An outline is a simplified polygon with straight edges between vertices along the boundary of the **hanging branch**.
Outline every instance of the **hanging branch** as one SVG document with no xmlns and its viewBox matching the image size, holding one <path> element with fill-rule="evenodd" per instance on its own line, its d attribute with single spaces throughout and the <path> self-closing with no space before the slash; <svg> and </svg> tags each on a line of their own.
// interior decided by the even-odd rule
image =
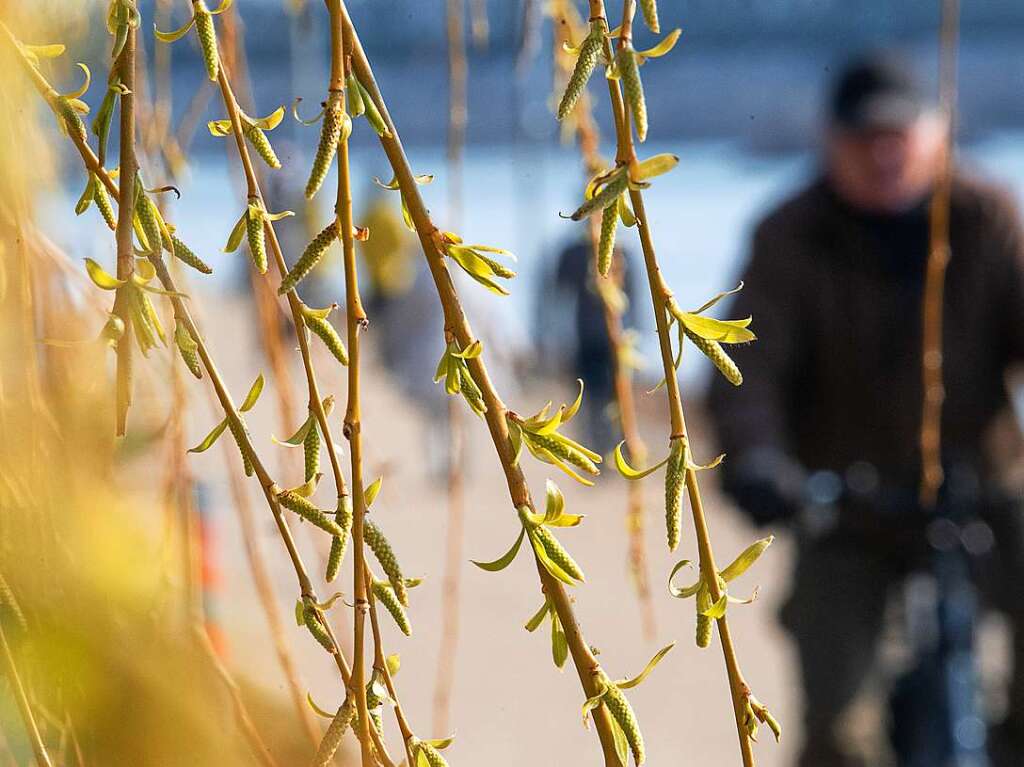
<svg viewBox="0 0 1024 767">
<path fill-rule="evenodd" d="M 930 204 L 930 243 L 923 296 L 922 327 L 922 383 L 923 397 L 920 433 L 921 469 L 919 496 L 921 504 L 927 508 L 934 506 L 943 478 L 941 446 L 941 421 L 944 396 L 943 369 L 943 311 L 946 268 L 950 257 L 950 204 L 953 170 L 957 89 L 957 63 L 959 28 L 959 0 L 942 0 L 942 16 L 940 34 L 940 109 L 945 122 L 945 150 L 943 163 Z"/>
<path fill-rule="evenodd" d="M 8 678 L 9 684 L 16 701 L 27 735 L 32 747 L 36 762 L 38 767 L 54 767 L 43 741 L 19 675 L 3 626 L 3 621 L 0 621 L 0 647 L 5 673 Z M 0 584 L 6 585 L 0 578 Z"/>
</svg>

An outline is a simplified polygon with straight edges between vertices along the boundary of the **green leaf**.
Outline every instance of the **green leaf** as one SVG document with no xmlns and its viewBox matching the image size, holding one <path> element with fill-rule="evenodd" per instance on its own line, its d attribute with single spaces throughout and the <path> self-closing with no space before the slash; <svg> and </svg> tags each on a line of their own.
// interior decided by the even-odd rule
<svg viewBox="0 0 1024 767">
<path fill-rule="evenodd" d="M 389 674 L 392 676 L 396 675 L 400 669 L 401 664 L 400 660 L 400 656 L 397 652 L 387 656 L 385 660 Z"/>
<path fill-rule="evenodd" d="M 553 661 L 557 668 L 562 669 L 564 666 L 568 656 L 568 647 L 566 635 L 557 614 L 553 610 L 551 611 L 552 629 L 552 655 Z"/>
<path fill-rule="evenodd" d="M 632 678 L 614 682 L 621 689 L 628 689 L 639 685 L 651 672 L 655 667 L 675 646 L 674 641 L 657 652 L 639 674 Z"/>
<path fill-rule="evenodd" d="M 79 99 L 88 89 L 91 82 L 91 73 L 89 69 L 84 63 L 78 62 L 77 66 L 84 71 L 85 78 L 84 83 L 79 89 L 62 94 L 66 98 L 72 101 Z M 88 108 L 86 108 L 86 113 L 88 112 Z"/>
<path fill-rule="evenodd" d="M 641 51 L 637 51 L 638 55 L 644 58 L 654 58 L 663 56 L 672 50 L 681 35 L 681 29 L 676 28 L 662 39 L 658 44 L 651 48 Z"/>
<path fill-rule="evenodd" d="M 227 242 L 224 248 L 224 253 L 231 253 L 238 249 L 246 233 L 246 227 L 249 213 L 247 208 L 242 214 L 235 225 L 230 234 Z"/>
<path fill-rule="evenodd" d="M 479 357 L 482 353 L 482 344 L 479 340 L 475 340 L 461 352 L 455 351 L 451 352 L 451 355 L 465 360 L 473 359 Z"/>
<path fill-rule="evenodd" d="M 121 280 L 114 277 L 104 270 L 97 262 L 90 258 L 85 258 L 86 267 L 89 277 L 97 287 L 106 290 L 115 290 L 125 284 L 127 280 Z"/>
<path fill-rule="evenodd" d="M 278 126 L 283 119 L 286 110 L 283 105 L 265 117 L 253 119 L 253 123 L 260 128 L 264 130 L 272 130 Z"/>
<path fill-rule="evenodd" d="M 670 171 L 675 168 L 679 161 L 679 156 L 668 153 L 661 153 L 636 164 L 631 170 L 631 178 L 635 181 L 642 181 L 659 176 Z"/>
<path fill-rule="evenodd" d="M 372 504 L 381 490 L 383 478 L 384 477 L 380 476 L 370 484 L 364 491 L 364 502 L 366 507 L 369 508 Z"/>
<path fill-rule="evenodd" d="M 229 9 L 233 5 L 233 0 L 223 0 L 220 4 L 216 9 L 211 11 L 211 15 L 218 15 L 223 13 Z"/>
<path fill-rule="evenodd" d="M 546 599 L 540 608 L 527 622 L 524 627 L 527 631 L 532 633 L 534 631 L 539 627 L 545 617 L 551 609 L 550 602 Z"/>
<path fill-rule="evenodd" d="M 726 582 L 730 582 L 747 571 L 773 542 L 775 536 L 769 536 L 755 542 L 745 549 L 731 564 L 721 571 L 721 576 Z"/>
<path fill-rule="evenodd" d="M 310 430 L 315 425 L 315 417 L 311 414 L 293 435 L 282 441 L 272 438 L 275 443 L 282 445 L 297 447 L 303 445 L 304 441 Z"/>
<path fill-rule="evenodd" d="M 435 739 L 430 739 L 423 741 L 439 750 L 444 750 L 454 742 L 455 736 L 453 735 L 445 738 Z"/>
<path fill-rule="evenodd" d="M 706 610 L 701 613 L 709 618 L 716 620 L 725 615 L 728 602 L 728 595 L 723 593 L 719 600 Z"/>
<path fill-rule="evenodd" d="M 420 748 L 416 748 L 416 755 L 417 767 L 431 767 L 431 766 L 427 757 L 424 750 Z"/>
<path fill-rule="evenodd" d="M 508 567 L 517 555 L 526 532 L 525 528 L 522 528 L 517 538 L 511 548 L 504 554 L 496 560 L 489 562 L 482 562 L 471 560 L 477 567 L 490 572 L 498 572 Z"/>
<path fill-rule="evenodd" d="M 317 715 L 330 720 L 334 719 L 335 715 L 327 712 L 316 704 L 311 695 L 311 693 L 307 693 L 307 702 L 310 707 Z M 300 615 L 302 608 L 302 604 L 300 600 L 297 604 L 297 615 Z M 304 625 L 304 619 L 300 618 L 298 625 Z"/>
<path fill-rule="evenodd" d="M 590 711 L 599 706 L 607 690 L 606 683 L 602 681 L 599 682 L 600 688 L 599 692 L 586 700 L 582 706 L 582 717 L 584 726 L 589 729 L 589 717 Z"/>
<path fill-rule="evenodd" d="M 188 450 L 189 453 L 201 453 L 207 450 L 213 445 L 228 426 L 228 419 L 225 418 L 196 446 Z"/>
<path fill-rule="evenodd" d="M 264 378 L 260 373 L 252 385 L 239 409 L 240 412 L 247 412 L 255 405 L 264 387 Z"/>
<path fill-rule="evenodd" d="M 736 288 L 726 291 L 720 292 L 692 313 L 699 314 L 710 308 L 726 297 L 737 293 L 743 289 L 744 284 L 741 280 Z"/>
<path fill-rule="evenodd" d="M 691 565 L 690 560 L 682 560 L 675 565 L 671 571 L 668 580 L 670 594 L 674 597 L 682 599 L 693 597 L 697 593 L 703 581 L 700 579 L 695 583 L 690 586 L 682 588 L 676 587 L 672 582 L 674 577 L 681 568 Z"/>
<path fill-rule="evenodd" d="M 95 176 L 90 175 L 89 179 L 83 192 L 76 204 L 75 209 L 76 215 L 80 215 L 85 212 L 93 201 L 95 194 Z"/>
<path fill-rule="evenodd" d="M 628 766 L 628 759 L 629 751 L 628 740 L 621 726 L 614 717 L 610 717 L 616 752 L 620 765 L 624 767 Z"/>
<path fill-rule="evenodd" d="M 547 524 L 561 516 L 564 510 L 565 503 L 563 494 L 555 483 L 549 479 L 546 483 L 546 510 L 543 523 Z"/>
<path fill-rule="evenodd" d="M 234 129 L 230 119 L 208 121 L 207 125 L 208 129 L 212 136 L 217 137 L 224 137 L 230 135 Z"/>
<path fill-rule="evenodd" d="M 528 533 L 530 541 L 537 558 L 548 573 L 557 579 L 569 586 L 576 586 L 576 581 L 557 564 L 547 553 L 545 549 L 532 533 Z"/>
<path fill-rule="evenodd" d="M 523 435 L 522 428 L 516 423 L 507 419 L 510 439 L 513 449 L 513 465 L 517 465 L 521 456 L 523 444 Z"/>
<path fill-rule="evenodd" d="M 626 461 L 622 453 L 622 446 L 626 443 L 623 441 L 616 446 L 614 453 L 615 464 L 617 469 L 622 476 L 628 480 L 639 480 L 649 475 L 667 463 L 669 459 L 668 455 L 665 459 L 644 470 L 637 470 L 632 468 Z"/>
<path fill-rule="evenodd" d="M 167 43 L 173 43 L 185 36 L 196 21 L 194 15 L 185 25 L 176 30 L 169 32 L 161 32 L 154 24 L 154 30 L 156 38 L 161 41 Z"/>
<path fill-rule="evenodd" d="M 579 392 L 576 398 L 570 406 L 563 411 L 561 422 L 564 424 L 569 423 L 579 410 L 582 400 L 584 389 L 584 383 L 582 379 L 578 379 Z"/>
<path fill-rule="evenodd" d="M 676 317 L 689 331 L 703 338 L 729 344 L 742 343 L 756 340 L 755 334 L 746 328 L 751 323 L 751 318 L 724 321 L 685 312 L 680 312 Z"/>
</svg>

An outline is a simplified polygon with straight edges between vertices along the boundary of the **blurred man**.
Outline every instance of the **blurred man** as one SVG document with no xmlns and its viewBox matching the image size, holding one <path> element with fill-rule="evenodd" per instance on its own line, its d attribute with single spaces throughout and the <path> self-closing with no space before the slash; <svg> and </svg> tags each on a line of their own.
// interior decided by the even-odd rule
<svg viewBox="0 0 1024 767">
<path fill-rule="evenodd" d="M 916 504 L 920 467 L 922 296 L 929 241 L 929 201 L 944 159 L 945 121 L 902 65 L 883 56 L 854 63 L 839 77 L 831 97 L 821 176 L 758 225 L 736 310 L 756 319 L 759 341 L 735 352 L 746 381 L 739 389 L 717 380 L 710 402 L 726 459 L 723 487 L 758 525 L 796 526 L 798 555 L 792 591 L 781 617 L 797 643 L 805 700 L 805 739 L 801 767 L 843 767 L 868 764 L 844 735 L 847 715 L 875 671 L 887 602 L 928 548 L 929 513 Z M 945 291 L 943 458 L 946 474 L 938 506 L 966 503 L 985 523 L 967 546 L 992 550 L 986 560 L 997 576 L 985 594 L 1011 618 L 1016 661 L 1005 722 L 993 729 L 990 745 L 994 767 L 1024 765 L 1024 535 L 1019 508 L 998 491 L 985 447 L 988 433 L 1008 408 L 1004 374 L 1024 357 L 1024 243 L 1016 209 L 1003 193 L 956 172 L 951 203 L 951 254 Z"/>
</svg>

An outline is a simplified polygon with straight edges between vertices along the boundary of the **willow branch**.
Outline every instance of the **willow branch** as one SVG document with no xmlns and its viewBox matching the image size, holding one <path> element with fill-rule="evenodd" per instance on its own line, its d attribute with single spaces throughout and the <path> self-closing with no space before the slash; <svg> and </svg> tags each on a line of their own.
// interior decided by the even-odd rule
<svg viewBox="0 0 1024 767">
<path fill-rule="evenodd" d="M 407 205 L 443 309 L 446 336 L 456 338 L 462 348 L 466 348 L 475 338 L 442 255 L 434 239 L 438 231 L 430 218 L 415 182 L 397 130 L 387 109 L 367 58 L 346 10 L 345 3 L 341 0 L 346 33 L 351 35 L 354 71 L 374 101 L 388 128 L 388 133 L 379 138 Z M 515 458 L 505 419 L 506 408 L 490 379 L 482 356 L 468 361 L 471 375 L 480 389 L 487 408 L 485 419 L 504 474 L 513 506 L 534 507 L 524 475 Z M 588 698 L 599 692 L 600 665 L 583 636 L 575 616 L 569 596 L 561 583 L 549 574 L 535 557 L 543 591 L 553 605 L 565 631 L 569 650 L 582 686 Z M 610 717 L 605 707 L 598 707 L 593 713 L 606 765 L 612 767 L 618 764 Z"/>
<path fill-rule="evenodd" d="M 38 767 L 52 767 L 52 763 L 42 739 L 34 716 L 23 686 L 4 630 L 2 621 L 0 621 L 0 649 L 5 671 L 34 753 L 35 759 Z"/>
</svg>

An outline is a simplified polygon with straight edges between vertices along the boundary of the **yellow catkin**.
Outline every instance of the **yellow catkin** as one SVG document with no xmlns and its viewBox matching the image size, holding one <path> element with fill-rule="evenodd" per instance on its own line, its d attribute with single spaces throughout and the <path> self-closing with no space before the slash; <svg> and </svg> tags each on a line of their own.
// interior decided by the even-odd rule
<svg viewBox="0 0 1024 767">
<path fill-rule="evenodd" d="M 542 435 L 530 432 L 527 437 L 537 447 L 543 448 L 556 457 L 575 466 L 585 472 L 595 476 L 601 473 L 592 460 L 575 448 L 550 435 Z"/>
<path fill-rule="evenodd" d="M 351 500 L 349 496 L 343 496 L 339 501 L 335 516 L 335 521 L 341 530 L 343 535 L 333 537 L 327 565 L 325 578 L 328 583 L 332 582 L 338 575 L 345 553 L 353 521 L 353 513 Z"/>
<path fill-rule="evenodd" d="M 638 139 L 642 142 L 646 139 L 648 124 L 646 103 L 636 52 L 630 48 L 619 49 L 616 60 L 622 83 L 626 102 L 632 115 Z"/>
<path fill-rule="evenodd" d="M 464 361 L 463 360 L 459 368 L 460 382 L 460 392 L 473 411 L 481 415 L 487 412 L 487 407 L 483 399 L 482 393 L 477 385 Z"/>
<path fill-rule="evenodd" d="M 331 92 L 325 105 L 319 142 L 310 175 L 305 188 L 306 199 L 312 199 L 320 188 L 329 170 L 337 149 L 341 134 L 343 118 L 343 98 L 341 93 Z"/>
<path fill-rule="evenodd" d="M 685 451 L 682 439 L 672 440 L 672 445 L 669 460 L 666 467 L 665 484 L 665 507 L 667 540 L 670 551 L 674 551 L 678 547 L 681 533 L 682 499 L 685 482 Z"/>
<path fill-rule="evenodd" d="M 657 0 L 638 0 L 645 22 L 651 31 L 655 33 L 660 33 L 660 24 L 658 16 Z"/>
<path fill-rule="evenodd" d="M 335 649 L 332 641 L 316 611 L 312 605 L 306 604 L 303 610 L 304 623 L 311 634 L 326 651 L 333 654 Z"/>
<path fill-rule="evenodd" d="M 596 66 L 604 46 L 604 41 L 608 30 L 605 20 L 600 18 L 593 21 L 590 32 L 581 45 L 576 64 L 567 84 L 565 92 L 558 106 L 557 115 L 559 120 L 565 119 L 571 112 L 576 105 L 585 88 Z"/>
<path fill-rule="evenodd" d="M 516 277 L 516 272 L 506 266 L 497 260 L 490 257 L 483 253 L 476 252 L 476 256 L 489 265 L 496 276 L 505 279 L 511 279 Z"/>
<path fill-rule="evenodd" d="M 615 238 L 618 219 L 618 199 L 604 209 L 602 216 L 597 257 L 597 268 L 600 275 L 605 278 L 610 270 L 615 244 Z"/>
<path fill-rule="evenodd" d="M 568 552 L 549 530 L 541 525 L 534 529 L 533 534 L 546 552 L 549 558 L 571 577 L 581 581 L 585 580 L 584 573 Z"/>
<path fill-rule="evenodd" d="M 291 491 L 286 490 L 278 493 L 277 500 L 283 506 L 331 535 L 340 536 L 344 533 L 341 527 L 324 512 L 307 499 Z"/>
<path fill-rule="evenodd" d="M 337 221 L 333 220 L 309 244 L 303 252 L 299 259 L 284 278 L 278 292 L 283 295 L 294 288 L 320 261 L 329 247 L 338 237 Z"/>
<path fill-rule="evenodd" d="M 332 720 L 321 742 L 316 755 L 312 763 L 312 767 L 327 767 L 331 762 L 354 716 L 356 707 L 354 701 L 351 696 L 347 696 L 344 702 L 339 708 L 335 716 Z"/>
<path fill-rule="evenodd" d="M 743 381 L 743 376 L 737 365 L 725 351 L 719 342 L 703 338 L 684 327 L 685 334 L 703 354 L 708 357 L 715 366 L 729 382 L 735 386 L 741 385 Z"/>
<path fill-rule="evenodd" d="M 11 612 L 22 629 L 26 627 L 26 620 L 23 612 L 9 585 L 1 573 L 0 575 L 0 607 L 4 607 Z"/>
<path fill-rule="evenodd" d="M 176 326 L 175 333 L 176 344 L 182 358 L 192 375 L 198 379 L 203 379 L 202 370 L 197 352 L 198 345 L 183 324 L 179 322 Z"/>
<path fill-rule="evenodd" d="M 265 132 L 259 126 L 251 122 L 247 122 L 243 127 L 243 132 L 245 137 L 268 166 L 274 169 L 279 169 L 281 164 Z"/>
<path fill-rule="evenodd" d="M 316 475 L 319 471 L 320 463 L 320 452 L 321 442 L 317 424 L 315 422 L 310 428 L 303 442 L 304 454 L 304 476 L 305 482 L 310 482 Z"/>
<path fill-rule="evenodd" d="M 394 591 L 389 584 L 384 582 L 375 580 L 372 584 L 372 593 L 379 603 L 383 604 L 394 620 L 399 629 L 407 636 L 411 635 L 411 627 L 409 618 L 398 599 Z"/>
<path fill-rule="evenodd" d="M 702 584 L 698 591 L 696 598 L 697 615 L 696 620 L 696 643 L 699 648 L 706 648 L 710 645 L 712 636 L 712 618 L 702 614 L 713 606 L 710 593 L 706 586 Z"/>
<path fill-rule="evenodd" d="M 373 552 L 381 567 L 384 571 L 400 603 L 404 606 L 409 605 L 407 590 L 403 574 L 390 544 L 380 529 L 370 520 L 366 518 L 363 529 L 364 540 Z"/>
<path fill-rule="evenodd" d="M 171 242 L 173 249 L 172 254 L 182 262 L 196 270 L 204 274 L 211 274 L 213 270 L 186 245 L 175 235 L 171 235 Z"/>
<path fill-rule="evenodd" d="M 62 96 L 58 96 L 55 100 L 57 111 L 67 133 L 71 136 L 77 137 L 83 143 L 88 143 L 88 133 L 84 122 L 79 114 L 72 105 L 67 97 Z"/>
<path fill-rule="evenodd" d="M 217 81 L 219 73 L 219 55 L 215 28 L 212 15 L 203 1 L 199 0 L 195 5 L 195 19 L 197 35 L 199 40 L 204 61 L 210 81 Z"/>
<path fill-rule="evenodd" d="M 311 332 L 318 336 L 336 359 L 343 365 L 348 365 L 349 361 L 347 351 L 339 335 L 333 326 L 327 319 L 313 316 L 307 316 L 303 319 Z"/>
<path fill-rule="evenodd" d="M 430 767 L 448 767 L 448 764 L 440 752 L 433 746 L 428 743 L 422 741 L 416 744 L 415 749 L 417 756 L 417 761 L 420 754 L 424 756 L 427 762 Z"/>
<path fill-rule="evenodd" d="M 641 765 L 645 759 L 645 745 L 636 716 L 630 704 L 620 689 L 611 682 L 607 682 L 607 688 L 603 700 L 609 712 L 621 728 L 626 737 L 633 755 L 636 765 Z"/>
<path fill-rule="evenodd" d="M 228 426 L 238 446 L 242 456 L 245 475 L 248 477 L 253 475 L 253 467 L 246 448 L 244 447 L 245 441 L 241 425 L 237 425 L 234 419 L 228 417 Z"/>
<path fill-rule="evenodd" d="M 577 209 L 571 216 L 572 220 L 578 221 L 599 210 L 603 210 L 617 200 L 626 189 L 628 180 L 624 171 L 620 171 L 604 185 L 599 192 Z"/>
<path fill-rule="evenodd" d="M 147 241 L 144 245 L 146 253 L 158 253 L 163 239 L 154 205 L 142 189 L 140 181 L 136 180 L 137 189 L 135 213 L 138 217 L 143 232 Z"/>
<path fill-rule="evenodd" d="M 247 209 L 246 222 L 246 229 L 248 245 L 253 262 L 260 274 L 266 274 L 268 267 L 268 262 L 266 249 L 263 211 L 259 206 L 250 204 Z"/>
<path fill-rule="evenodd" d="M 116 214 L 115 214 L 105 186 L 97 179 L 95 186 L 95 192 L 94 199 L 97 208 L 101 214 L 108 227 L 112 230 L 116 230 Z"/>
</svg>

